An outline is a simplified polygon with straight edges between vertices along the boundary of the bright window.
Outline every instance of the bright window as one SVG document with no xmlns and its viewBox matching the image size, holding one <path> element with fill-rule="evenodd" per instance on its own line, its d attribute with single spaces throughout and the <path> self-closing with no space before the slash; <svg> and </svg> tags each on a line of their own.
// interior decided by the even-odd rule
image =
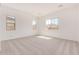
<svg viewBox="0 0 79 59">
<path fill-rule="evenodd" d="M 53 18 L 55 19 L 51 19 L 52 24 L 57 25 L 58 25 L 59 20 L 58 22 L 59 19 L 58 18 Z"/>
<path fill-rule="evenodd" d="M 36 25 L 36 21 L 34 19 L 32 22 L 32 25 Z"/>
<path fill-rule="evenodd" d="M 50 25 L 51 23 L 51 19 L 47 20 L 46 21 L 46 25 Z"/>
<path fill-rule="evenodd" d="M 59 18 L 54 18 L 50 19 L 47 19 L 46 22 L 46 26 L 50 29 L 58 29 L 59 22 Z"/>
<path fill-rule="evenodd" d="M 32 23 L 32 28 L 33 32 L 36 31 L 37 25 L 37 24 L 36 20 L 33 20 Z"/>
<path fill-rule="evenodd" d="M 16 25 L 15 22 L 16 24 L 15 19 L 17 17 L 13 16 L 7 16 L 6 19 L 6 30 L 8 31 L 12 31 L 16 29 Z"/>
</svg>

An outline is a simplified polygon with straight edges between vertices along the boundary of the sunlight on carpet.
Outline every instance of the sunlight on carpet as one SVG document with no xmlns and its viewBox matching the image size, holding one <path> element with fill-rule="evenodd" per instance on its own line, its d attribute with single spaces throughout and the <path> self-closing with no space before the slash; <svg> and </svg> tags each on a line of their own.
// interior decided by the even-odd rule
<svg viewBox="0 0 79 59">
<path fill-rule="evenodd" d="M 53 39 L 51 37 L 43 36 L 36 36 L 37 38 L 48 39 L 46 40 Z"/>
</svg>

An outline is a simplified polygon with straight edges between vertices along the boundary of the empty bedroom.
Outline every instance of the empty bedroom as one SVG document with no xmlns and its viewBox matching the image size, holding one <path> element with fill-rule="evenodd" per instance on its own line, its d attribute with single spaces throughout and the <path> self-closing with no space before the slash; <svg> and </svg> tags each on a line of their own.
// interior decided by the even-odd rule
<svg viewBox="0 0 79 59">
<path fill-rule="evenodd" d="M 0 3 L 0 55 L 79 55 L 79 25 L 78 27 L 79 23 L 79 4 L 77 3 Z"/>
</svg>

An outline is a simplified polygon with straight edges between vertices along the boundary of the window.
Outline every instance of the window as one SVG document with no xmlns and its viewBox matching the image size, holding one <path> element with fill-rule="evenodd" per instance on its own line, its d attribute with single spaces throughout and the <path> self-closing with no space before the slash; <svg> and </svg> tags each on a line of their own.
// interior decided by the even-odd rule
<svg viewBox="0 0 79 59">
<path fill-rule="evenodd" d="M 9 31 L 15 30 L 15 16 L 7 16 L 6 21 L 6 30 Z"/>
<path fill-rule="evenodd" d="M 47 19 L 49 20 L 46 20 L 46 25 L 50 25 L 51 23 L 51 19 Z"/>
<path fill-rule="evenodd" d="M 34 19 L 32 22 L 33 27 L 34 26 L 36 25 L 36 21 Z"/>
<path fill-rule="evenodd" d="M 48 29 L 58 29 L 59 22 L 59 18 L 54 18 L 46 20 L 46 25 Z"/>
<path fill-rule="evenodd" d="M 58 25 L 58 18 L 55 18 L 51 20 L 53 25 Z"/>
<path fill-rule="evenodd" d="M 32 27 L 34 28 L 32 28 L 34 32 L 36 29 L 36 20 L 33 20 L 32 23 Z"/>
</svg>

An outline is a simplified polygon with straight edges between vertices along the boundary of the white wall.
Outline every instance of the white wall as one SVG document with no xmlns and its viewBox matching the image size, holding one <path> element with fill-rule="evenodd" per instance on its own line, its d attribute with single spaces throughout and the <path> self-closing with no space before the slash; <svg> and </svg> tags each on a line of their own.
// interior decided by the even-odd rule
<svg viewBox="0 0 79 59">
<path fill-rule="evenodd" d="M 76 21 L 77 22 L 76 25 L 76 38 L 79 42 L 79 5 L 77 11 L 78 9 L 78 14 L 77 12 L 78 16 L 77 14 L 78 17 Z"/>
<path fill-rule="evenodd" d="M 23 12 L 18 10 L 13 9 L 3 6 L 4 7 L 0 7 L 0 40 L 4 40 L 17 38 L 27 36 L 34 35 L 34 33 L 32 31 L 32 20 L 36 18 L 32 15 L 28 13 Z M 12 16 L 15 16 L 16 18 L 16 30 L 12 31 L 6 31 L 6 16 L 10 16 L 8 15 Z"/>
<path fill-rule="evenodd" d="M 38 28 L 39 34 L 49 35 L 50 36 L 62 38 L 66 39 L 79 41 L 79 25 L 78 27 L 79 23 L 79 8 L 77 7 L 73 8 L 75 7 L 71 8 L 69 8 L 61 10 L 58 11 L 47 15 L 45 17 L 41 18 L 38 20 L 38 24 L 39 30 Z M 6 7 L 0 7 L 0 40 L 4 40 L 17 38 L 22 37 L 33 35 L 37 33 L 38 32 L 34 33 L 32 31 L 32 21 L 33 19 L 37 19 L 39 18 L 37 18 L 32 15 L 28 13 L 24 13 L 24 12 L 13 9 Z M 45 20 L 49 18 L 53 18 L 54 17 L 59 17 L 60 19 L 59 30 L 46 30 L 45 25 Z M 16 17 L 16 30 L 14 31 L 8 31 L 10 32 L 6 31 L 6 16 L 9 16 L 7 15 L 11 15 Z"/>
<path fill-rule="evenodd" d="M 79 41 L 79 8 L 78 7 L 74 7 L 72 8 L 68 8 L 61 10 L 58 11 L 53 13 L 49 14 L 42 18 L 42 20 L 40 20 L 40 30 L 41 30 L 40 34 L 51 36 L 56 37 L 67 39 L 72 40 Z M 54 17 L 59 17 L 60 19 L 59 24 L 60 22 L 59 26 L 59 30 L 46 30 L 45 26 L 46 28 L 45 24 L 45 20 L 49 18 L 53 18 Z"/>
</svg>

